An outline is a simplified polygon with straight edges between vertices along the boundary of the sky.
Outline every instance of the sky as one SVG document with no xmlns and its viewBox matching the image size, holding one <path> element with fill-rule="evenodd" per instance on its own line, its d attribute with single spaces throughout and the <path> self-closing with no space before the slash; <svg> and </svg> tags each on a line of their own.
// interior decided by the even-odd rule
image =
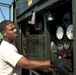
<svg viewBox="0 0 76 75">
<path fill-rule="evenodd" d="M 6 7 L 0 4 L 0 22 L 6 19 L 7 20 L 9 19 L 9 15 L 10 11 L 9 13 L 9 7 Z M 12 0 L 0 0 L 0 2 L 6 3 L 9 4 L 10 4 L 14 1 Z M 1 14 L 3 13 L 3 15 Z M 2 16 L 4 15 L 4 17 Z M 1 12 L 2 10 L 2 13 Z"/>
<path fill-rule="evenodd" d="M 0 0 L 1 3 L 0 2 L 0 18 L 0 22 L 6 19 L 7 20 L 9 20 L 9 15 L 10 11 L 9 13 L 9 7 L 6 7 L 2 5 L 1 4 L 2 3 L 5 3 L 10 4 L 14 1 L 12 0 Z M 4 38 L 3 37 L 1 33 L 0 34 L 0 40 Z M 3 15 L 1 14 L 3 13 Z M 4 15 L 4 17 L 2 16 Z M 2 13 L 1 12 L 2 10 Z"/>
</svg>

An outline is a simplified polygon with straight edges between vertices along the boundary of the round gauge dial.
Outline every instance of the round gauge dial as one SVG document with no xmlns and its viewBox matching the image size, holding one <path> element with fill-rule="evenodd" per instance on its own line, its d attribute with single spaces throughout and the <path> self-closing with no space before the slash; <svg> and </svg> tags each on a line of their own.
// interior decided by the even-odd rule
<svg viewBox="0 0 76 75">
<path fill-rule="evenodd" d="M 68 39 L 72 40 L 73 38 L 73 25 L 69 25 L 67 28 L 66 33 L 67 38 L 68 36 Z"/>
<path fill-rule="evenodd" d="M 60 42 L 57 46 L 58 50 L 59 51 L 63 51 L 63 46 Z"/>
<path fill-rule="evenodd" d="M 64 49 L 67 49 L 65 50 L 69 49 L 70 45 L 70 43 L 71 42 L 67 41 L 65 42 L 64 43 Z"/>
<path fill-rule="evenodd" d="M 60 40 L 63 38 L 64 32 L 62 27 L 60 25 L 57 29 L 56 33 L 56 37 Z"/>
</svg>

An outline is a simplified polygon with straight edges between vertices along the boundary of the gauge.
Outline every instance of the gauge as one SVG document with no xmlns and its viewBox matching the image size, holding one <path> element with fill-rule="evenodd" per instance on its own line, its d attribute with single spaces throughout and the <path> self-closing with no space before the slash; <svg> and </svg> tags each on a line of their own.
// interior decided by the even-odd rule
<svg viewBox="0 0 76 75">
<path fill-rule="evenodd" d="M 60 25 L 57 29 L 56 33 L 56 37 L 60 40 L 63 38 L 64 32 L 62 27 Z"/>
<path fill-rule="evenodd" d="M 63 46 L 60 42 L 57 47 L 58 47 L 58 51 L 63 51 Z"/>
<path fill-rule="evenodd" d="M 67 38 L 71 40 L 73 39 L 73 25 L 69 25 L 67 28 L 66 33 Z"/>
<path fill-rule="evenodd" d="M 51 51 L 54 53 L 58 52 L 57 51 L 57 47 L 53 41 L 51 41 Z"/>
<path fill-rule="evenodd" d="M 65 50 L 69 49 L 70 45 L 70 43 L 71 42 L 67 41 L 65 42 L 64 43 L 64 49 L 67 49 Z"/>
</svg>

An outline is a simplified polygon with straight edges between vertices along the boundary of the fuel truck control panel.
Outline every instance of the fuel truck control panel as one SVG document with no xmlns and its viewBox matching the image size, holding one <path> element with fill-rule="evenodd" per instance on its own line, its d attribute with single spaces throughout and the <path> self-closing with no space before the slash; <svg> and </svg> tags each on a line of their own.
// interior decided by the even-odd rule
<svg viewBox="0 0 76 75">
<path fill-rule="evenodd" d="M 28 59 L 41 60 L 46 60 L 63 59 L 67 59 L 71 65 L 72 71 L 73 72 L 69 72 L 69 75 L 75 75 L 76 70 L 75 65 L 75 55 L 74 53 L 76 52 L 75 43 L 76 45 L 75 39 L 75 35 L 76 27 L 75 25 L 76 23 L 74 19 L 76 15 L 75 8 L 75 0 L 28 0 L 29 5 L 28 6 L 27 2 L 21 5 L 17 4 L 16 15 L 18 25 L 19 33 L 19 37 L 17 46 L 18 44 L 19 46 L 19 50 L 21 50 L 20 53 L 24 55 L 24 50 L 26 54 L 25 55 Z M 30 75 L 67 75 L 63 72 L 58 70 L 58 69 L 48 68 L 50 69 L 42 70 L 30 70 Z M 24 10 L 24 6 L 26 7 Z M 21 8 L 23 9 L 20 9 Z M 20 39 L 22 40 L 19 40 Z"/>
</svg>

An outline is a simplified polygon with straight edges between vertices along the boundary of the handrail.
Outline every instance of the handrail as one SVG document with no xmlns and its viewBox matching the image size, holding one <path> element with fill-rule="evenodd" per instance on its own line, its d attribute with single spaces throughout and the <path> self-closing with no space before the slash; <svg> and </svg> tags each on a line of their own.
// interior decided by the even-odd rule
<svg viewBox="0 0 76 75">
<path fill-rule="evenodd" d="M 7 6 L 11 6 L 13 4 L 3 3 L 5 2 L 0 2 L 0 4 L 7 5 Z"/>
</svg>

